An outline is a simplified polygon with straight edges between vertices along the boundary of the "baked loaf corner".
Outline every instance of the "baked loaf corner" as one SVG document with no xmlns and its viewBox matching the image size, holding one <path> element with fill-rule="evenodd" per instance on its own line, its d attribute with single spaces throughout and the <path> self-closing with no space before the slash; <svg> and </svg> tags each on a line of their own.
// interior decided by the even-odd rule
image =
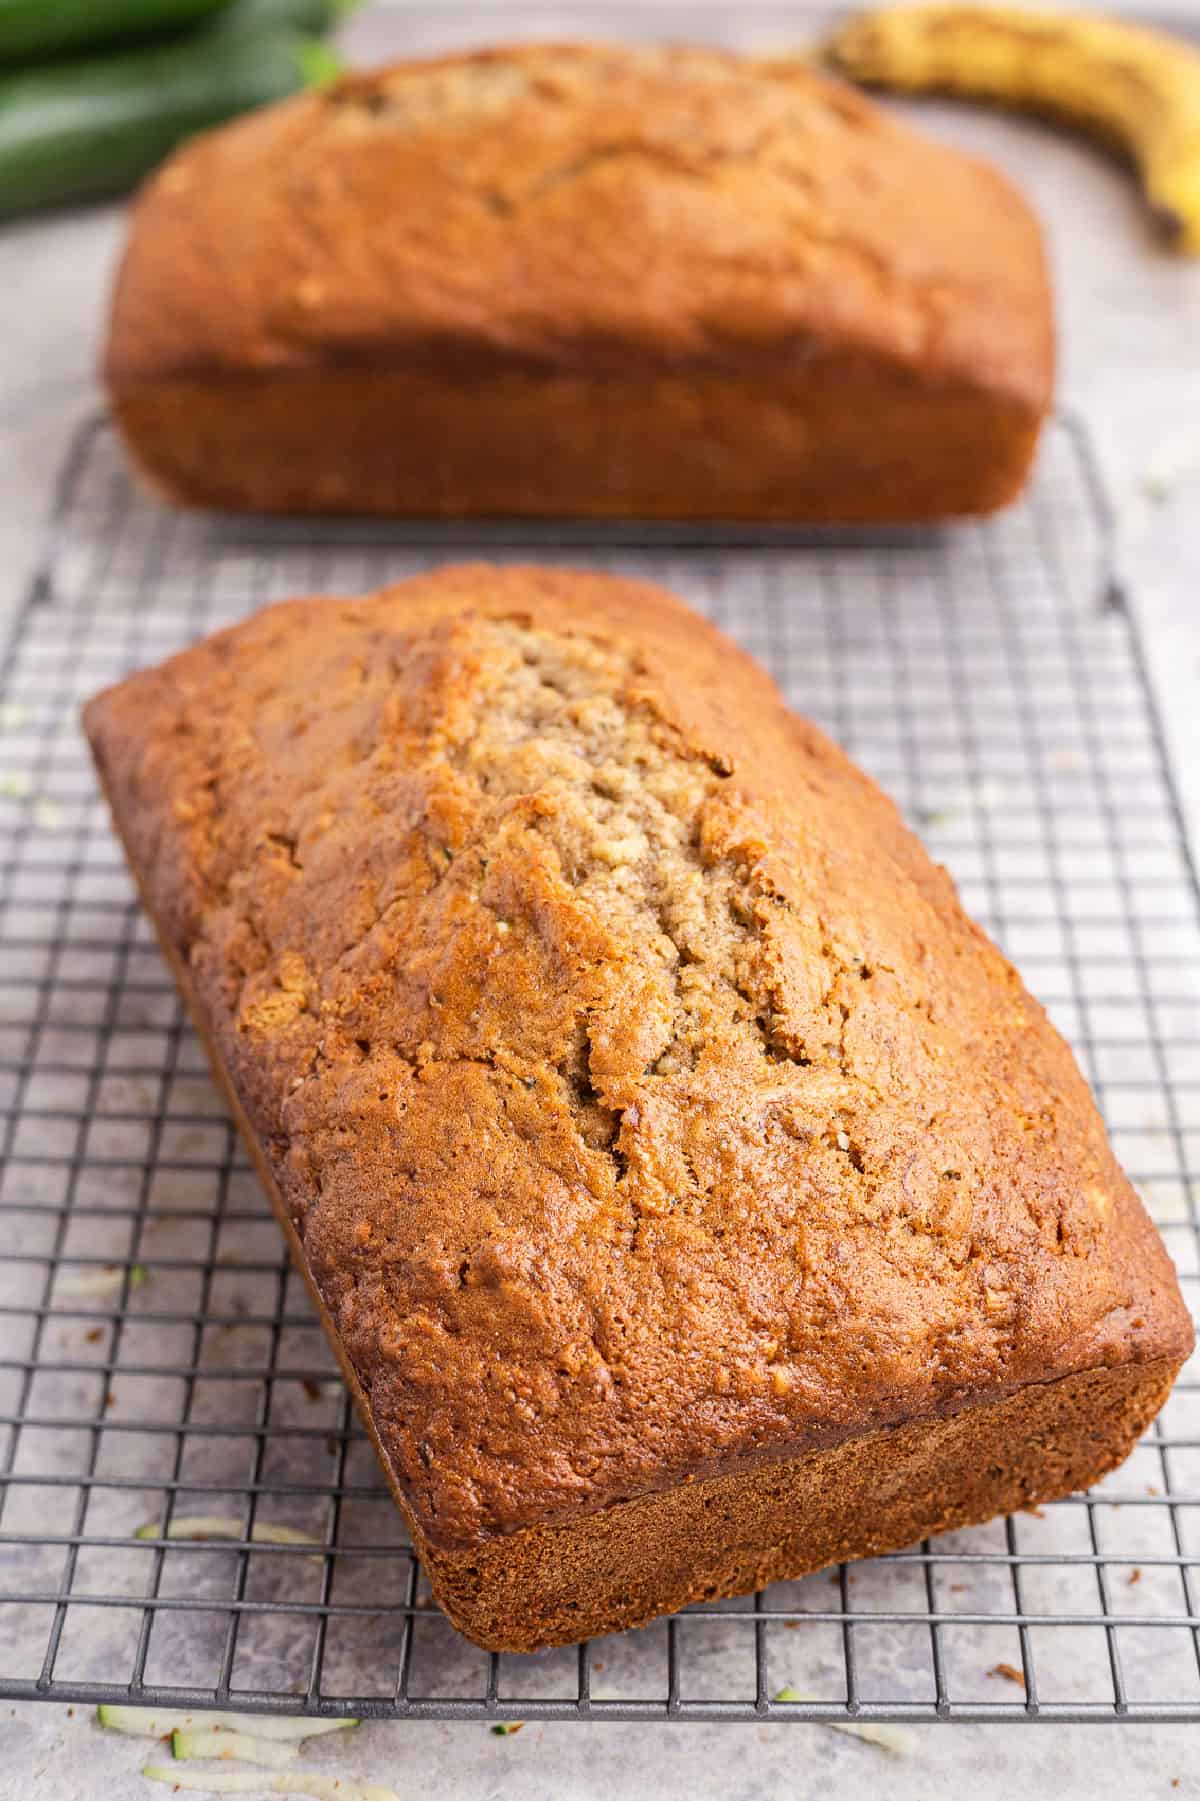
<svg viewBox="0 0 1200 1801">
<path fill-rule="evenodd" d="M 637 1623 L 668 1609 L 890 1547 L 1086 1485 L 1122 1459 L 1162 1403 L 1193 1338 L 1171 1265 L 1108 1140 L 1068 1049 L 880 791 L 813 727 L 791 713 L 759 667 L 671 596 L 642 583 L 543 569 L 451 568 L 359 600 L 306 600 L 275 607 L 96 697 L 85 726 L 132 868 L 352 1384 L 439 1598 L 464 1632 L 489 1647 L 527 1650 Z"/>
<path fill-rule="evenodd" d="M 1054 329 L 1039 227 L 1022 198 L 994 168 L 921 137 L 859 94 L 800 61 L 752 61 L 712 50 L 551 44 L 457 54 L 352 77 L 196 139 L 168 162 L 138 200 L 114 301 L 104 372 L 113 408 L 136 465 L 166 496 L 189 505 L 239 510 L 426 515 L 594 515 L 758 520 L 913 521 L 984 512 L 1009 502 L 1023 484 L 1051 397 Z"/>
</svg>

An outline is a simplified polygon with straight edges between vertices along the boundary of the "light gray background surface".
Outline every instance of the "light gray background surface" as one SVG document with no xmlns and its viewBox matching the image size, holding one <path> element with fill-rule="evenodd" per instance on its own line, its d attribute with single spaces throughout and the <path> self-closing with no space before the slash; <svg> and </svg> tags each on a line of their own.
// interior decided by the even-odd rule
<svg viewBox="0 0 1200 1801">
<path fill-rule="evenodd" d="M 1019 178 L 1046 223 L 1058 286 L 1063 398 L 1091 424 L 1121 523 L 1122 560 L 1149 644 L 1152 672 L 1194 834 L 1200 821 L 1200 621 L 1200 265 L 1176 262 L 1153 243 L 1129 180 L 1090 151 L 1036 125 L 927 106 L 920 113 L 930 130 L 985 152 Z M 519 1736 L 500 1740 L 481 1725 L 372 1725 L 332 1749 L 318 1746 L 305 1762 L 394 1786 L 404 1796 L 606 1797 L 620 1795 L 759 1797 L 882 1794 L 904 1801 L 1033 1795 L 1095 1798 L 1200 1797 L 1200 1728 L 938 1727 L 914 1729 L 914 1752 L 900 1760 L 822 1727 L 689 1727 L 528 1725 Z M 0 229 L 0 452 L 5 480 L 0 512 L 0 610 L 15 605 L 27 574 L 52 477 L 73 423 L 96 399 L 93 379 L 105 294 L 123 223 L 117 208 Z M 484 0 L 475 6 L 378 4 L 356 17 L 345 35 L 348 50 L 361 59 L 505 35 L 695 36 L 760 46 L 795 41 L 785 6 L 738 7 L 673 0 L 635 6 L 515 6 Z M 44 1795 L 56 1801 L 126 1801 L 153 1793 L 137 1776 L 140 1746 L 98 1732 L 83 1709 L 27 1705 L 0 1708 L 0 1801 Z M 1200 29 L 1200 10 L 1176 3 L 1176 16 Z"/>
</svg>

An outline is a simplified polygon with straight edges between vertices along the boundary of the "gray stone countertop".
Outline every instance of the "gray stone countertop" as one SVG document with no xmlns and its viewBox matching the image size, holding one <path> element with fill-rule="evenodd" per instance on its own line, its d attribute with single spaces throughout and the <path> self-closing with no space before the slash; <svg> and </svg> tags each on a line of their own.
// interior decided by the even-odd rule
<svg viewBox="0 0 1200 1801">
<path fill-rule="evenodd" d="M 1200 263 L 1178 263 L 1153 243 L 1129 180 L 1094 152 L 1034 124 L 928 105 L 919 111 L 928 129 L 993 157 L 1022 183 L 1046 223 L 1059 294 L 1062 401 L 1087 419 L 1117 508 L 1123 569 L 1141 621 L 1172 757 L 1193 829 L 1200 818 L 1200 620 L 1195 597 L 1200 587 Z M 393 1787 L 402 1795 L 591 1799 L 619 1794 L 746 1798 L 884 1793 L 896 1801 L 987 1801 L 1018 1792 L 1105 1801 L 1200 1796 L 1200 1728 L 952 1725 L 914 1729 L 912 1752 L 900 1760 L 820 1726 L 527 1725 L 519 1737 L 496 1738 L 484 1724 L 372 1724 L 305 1761 Z M 20 597 L 53 478 L 73 423 L 98 400 L 93 377 L 107 286 L 123 225 L 119 208 L 106 208 L 0 229 L 0 450 L 6 479 L 0 518 L 0 609 Z M 794 12 L 778 4 L 741 8 L 666 0 L 638 6 L 514 6 L 483 2 L 473 6 L 374 5 L 354 19 L 345 37 L 350 54 L 361 58 L 506 35 L 697 36 L 744 44 L 784 43 L 795 36 Z M 139 1777 L 140 1746 L 98 1731 L 87 1710 L 34 1704 L 0 1707 L 0 1799 L 133 1801 L 151 1792 Z M 1195 6 L 1176 6 L 1181 20 L 1196 23 Z"/>
</svg>

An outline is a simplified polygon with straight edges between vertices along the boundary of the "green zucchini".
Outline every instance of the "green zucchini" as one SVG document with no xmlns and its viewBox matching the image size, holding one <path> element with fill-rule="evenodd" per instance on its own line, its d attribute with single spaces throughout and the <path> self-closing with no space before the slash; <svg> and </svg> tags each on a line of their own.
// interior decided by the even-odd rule
<svg viewBox="0 0 1200 1801">
<path fill-rule="evenodd" d="M 0 0 L 0 62 L 36 61 L 127 38 L 141 38 L 179 32 L 224 9 L 230 0 Z"/>
<path fill-rule="evenodd" d="M 233 0 L 211 22 L 207 29 L 218 33 L 243 32 L 249 29 L 269 28 L 293 30 L 319 36 L 333 29 L 344 15 L 358 4 L 360 0 Z"/>
<path fill-rule="evenodd" d="M 294 33 L 262 32 L 243 35 L 207 35 L 106 57 L 14 72 L 0 77 L 0 218 L 45 206 L 112 195 L 130 189 L 184 138 L 235 115 L 332 78 L 341 70 L 339 60 L 323 43 Z"/>
</svg>

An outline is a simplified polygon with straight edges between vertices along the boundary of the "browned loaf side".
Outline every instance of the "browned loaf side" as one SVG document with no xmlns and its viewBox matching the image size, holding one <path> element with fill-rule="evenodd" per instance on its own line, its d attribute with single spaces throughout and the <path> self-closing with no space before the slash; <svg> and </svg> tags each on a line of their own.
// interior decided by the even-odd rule
<svg viewBox="0 0 1200 1801">
<path fill-rule="evenodd" d="M 487 1647 L 525 1649 L 618 1629 L 681 1605 L 887 1548 L 1086 1485 L 1122 1459 L 1162 1403 L 1193 1338 L 1169 1259 L 1118 1164 L 1070 1052 L 880 791 L 813 727 L 789 712 L 765 674 L 710 626 L 657 588 L 578 572 L 451 568 L 358 600 L 303 600 L 274 607 L 95 698 L 85 722 L 131 865 L 345 1367 L 439 1599 L 460 1628 Z"/>
<path fill-rule="evenodd" d="M 625 515 L 785 520 L 921 520 L 989 510 L 1011 500 L 1025 479 L 1052 387 L 1052 312 L 1038 227 L 1022 199 L 993 168 L 923 139 L 858 94 L 798 61 L 750 62 L 717 51 L 558 45 L 515 47 L 398 64 L 301 97 L 197 139 L 168 162 L 139 199 L 117 287 L 105 368 L 111 402 L 136 464 L 166 496 L 191 505 L 248 510 L 433 515 Z"/>
</svg>

